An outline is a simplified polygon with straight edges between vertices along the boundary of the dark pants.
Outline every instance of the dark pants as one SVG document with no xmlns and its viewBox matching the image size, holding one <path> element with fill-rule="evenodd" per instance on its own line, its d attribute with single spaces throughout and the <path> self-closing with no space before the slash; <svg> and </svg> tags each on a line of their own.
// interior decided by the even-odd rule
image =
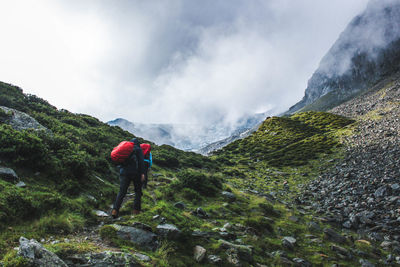
<svg viewBox="0 0 400 267">
<path fill-rule="evenodd" d="M 141 182 L 140 175 L 136 174 L 120 174 L 120 189 L 114 204 L 113 208 L 119 211 L 120 208 L 123 200 L 126 194 L 131 181 L 133 181 L 135 194 L 134 201 L 134 210 L 136 210 L 140 211 L 141 209 L 142 184 Z"/>
</svg>

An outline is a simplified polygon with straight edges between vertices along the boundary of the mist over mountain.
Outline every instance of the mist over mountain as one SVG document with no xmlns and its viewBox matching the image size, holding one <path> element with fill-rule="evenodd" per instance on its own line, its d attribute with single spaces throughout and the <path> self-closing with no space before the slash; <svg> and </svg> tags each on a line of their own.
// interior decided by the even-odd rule
<svg viewBox="0 0 400 267">
<path fill-rule="evenodd" d="M 221 140 L 227 139 L 231 140 L 232 136 L 234 137 L 253 128 L 264 120 L 267 116 L 268 112 L 245 116 L 243 116 L 235 125 L 235 127 L 225 126 L 221 124 L 214 124 L 206 126 L 195 124 L 160 124 L 148 123 L 150 124 L 131 122 L 122 118 L 118 118 L 107 123 L 112 126 L 118 126 L 127 131 L 135 135 L 154 142 L 159 145 L 163 144 L 167 144 L 183 150 L 192 151 L 197 151 L 204 147 Z"/>
<path fill-rule="evenodd" d="M 309 80 L 303 99 L 289 109 L 288 113 L 293 113 L 300 110 L 326 110 L 335 106 L 349 99 L 363 91 L 373 84 L 385 77 L 399 70 L 400 56 L 400 2 L 391 0 L 383 1 L 372 0 L 362 14 L 354 18 L 342 33 L 328 52 L 322 59 L 318 68 Z"/>
</svg>

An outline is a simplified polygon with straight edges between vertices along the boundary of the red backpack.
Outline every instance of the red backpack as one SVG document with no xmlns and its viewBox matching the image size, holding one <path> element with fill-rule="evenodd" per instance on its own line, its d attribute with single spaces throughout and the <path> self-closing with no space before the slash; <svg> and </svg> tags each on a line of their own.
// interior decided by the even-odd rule
<svg viewBox="0 0 400 267">
<path fill-rule="evenodd" d="M 140 146 L 143 152 L 144 157 L 148 156 L 151 150 L 151 148 L 150 144 L 144 143 L 145 144 L 140 144 Z"/>
<path fill-rule="evenodd" d="M 113 162 L 118 163 L 124 163 L 124 162 L 132 153 L 134 149 L 134 143 L 132 142 L 126 141 L 122 141 L 119 145 L 114 148 L 111 153 L 111 158 Z"/>
</svg>

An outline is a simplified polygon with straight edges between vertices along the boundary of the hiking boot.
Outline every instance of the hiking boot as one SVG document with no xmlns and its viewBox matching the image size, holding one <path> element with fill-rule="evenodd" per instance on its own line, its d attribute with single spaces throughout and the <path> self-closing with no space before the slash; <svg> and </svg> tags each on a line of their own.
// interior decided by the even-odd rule
<svg viewBox="0 0 400 267">
<path fill-rule="evenodd" d="M 118 211 L 116 209 L 112 209 L 111 214 L 111 215 L 115 220 L 118 216 Z"/>
<path fill-rule="evenodd" d="M 140 214 L 141 211 L 139 210 L 133 210 L 133 214 L 136 215 Z"/>
</svg>

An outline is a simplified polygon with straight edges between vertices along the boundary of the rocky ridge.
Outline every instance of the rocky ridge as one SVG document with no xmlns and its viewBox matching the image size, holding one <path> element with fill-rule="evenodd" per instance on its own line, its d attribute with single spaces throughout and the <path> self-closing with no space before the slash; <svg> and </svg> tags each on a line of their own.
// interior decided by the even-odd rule
<svg viewBox="0 0 400 267">
<path fill-rule="evenodd" d="M 320 213 L 327 214 L 329 220 L 338 224 L 344 228 L 353 229 L 375 241 L 381 242 L 381 247 L 394 249 L 398 254 L 400 251 L 400 155 L 400 75 L 398 74 L 391 79 L 387 79 L 381 82 L 370 91 L 362 96 L 345 103 L 331 110 L 331 112 L 337 114 L 353 118 L 357 120 L 356 128 L 353 134 L 345 138 L 344 142 L 346 146 L 345 157 L 331 171 L 324 173 L 317 179 L 309 184 L 300 200 L 301 204 L 311 205 Z"/>
</svg>

